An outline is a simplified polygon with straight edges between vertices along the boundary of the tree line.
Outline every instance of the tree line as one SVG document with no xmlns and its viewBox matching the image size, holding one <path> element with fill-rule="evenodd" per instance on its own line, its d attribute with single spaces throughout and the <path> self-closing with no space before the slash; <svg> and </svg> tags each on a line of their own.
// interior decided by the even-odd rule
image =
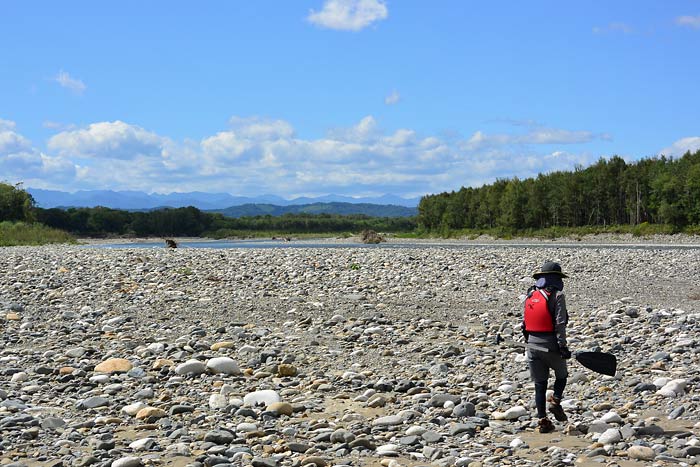
<svg viewBox="0 0 700 467">
<path fill-rule="evenodd" d="M 80 236 L 122 235 L 149 236 L 203 236 L 222 237 L 262 231 L 286 233 L 326 233 L 353 232 L 369 229 L 385 231 L 410 231 L 416 228 L 415 218 L 377 218 L 360 215 L 345 216 L 326 214 L 288 214 L 280 216 L 261 216 L 234 218 L 225 217 L 221 214 L 204 212 L 194 207 L 169 208 L 143 212 L 133 212 L 102 207 L 95 208 L 37 209 L 36 214 L 37 220 L 48 226 L 68 231 Z"/>
<path fill-rule="evenodd" d="M 607 159 L 602 158 L 588 168 L 578 167 L 573 171 L 558 171 L 522 180 L 517 178 L 500 179 L 493 183 L 476 188 L 464 187 L 457 191 L 424 196 L 419 203 L 418 226 L 424 229 L 436 231 L 448 229 L 480 229 L 501 228 L 513 230 L 538 229 L 553 227 L 567 227 L 651 224 L 667 224 L 677 228 L 700 224 L 700 150 L 693 153 L 688 152 L 679 158 L 655 157 L 628 163 L 618 156 Z"/>
</svg>

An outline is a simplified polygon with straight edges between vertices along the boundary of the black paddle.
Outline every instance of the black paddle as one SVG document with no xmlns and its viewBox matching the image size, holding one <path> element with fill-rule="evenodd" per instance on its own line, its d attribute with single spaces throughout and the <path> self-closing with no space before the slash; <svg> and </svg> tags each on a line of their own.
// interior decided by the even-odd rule
<svg viewBox="0 0 700 467">
<path fill-rule="evenodd" d="M 614 354 L 603 352 L 579 351 L 572 354 L 578 362 L 585 367 L 599 373 L 611 376 L 615 376 L 616 372 L 617 360 Z"/>
<path fill-rule="evenodd" d="M 583 366 L 595 372 L 611 376 L 615 376 L 616 372 L 617 362 L 615 355 L 605 352 L 583 351 L 578 351 L 573 353 L 573 357 Z M 529 344 L 512 341 L 504 341 L 504 343 L 513 347 L 528 348 L 545 352 L 551 351 L 545 347 L 541 347 L 534 344 Z"/>
</svg>

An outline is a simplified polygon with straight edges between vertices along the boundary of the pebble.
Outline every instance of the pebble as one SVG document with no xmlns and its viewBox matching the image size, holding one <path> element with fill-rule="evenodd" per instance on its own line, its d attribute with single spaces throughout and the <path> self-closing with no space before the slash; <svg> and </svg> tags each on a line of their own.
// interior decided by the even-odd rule
<svg viewBox="0 0 700 467">
<path fill-rule="evenodd" d="M 207 367 L 205 363 L 201 361 L 195 359 L 191 359 L 179 365 L 175 369 L 175 373 L 179 375 L 200 375 L 206 372 Z"/>
<path fill-rule="evenodd" d="M 237 363 L 232 359 L 228 357 L 216 357 L 208 360 L 206 364 L 206 368 L 211 372 L 215 374 L 236 375 L 241 374 Z"/>
<path fill-rule="evenodd" d="M 630 459 L 643 460 L 648 461 L 652 461 L 656 456 L 656 452 L 652 448 L 645 446 L 630 446 L 627 450 L 627 454 Z"/>
<path fill-rule="evenodd" d="M 281 401 L 280 395 L 276 391 L 272 390 L 259 390 L 246 394 L 243 399 L 244 405 L 249 406 L 263 405 L 267 406 Z"/>
<path fill-rule="evenodd" d="M 111 358 L 102 362 L 95 366 L 95 371 L 102 373 L 125 373 L 131 370 L 133 366 L 129 360 L 122 358 Z"/>
</svg>

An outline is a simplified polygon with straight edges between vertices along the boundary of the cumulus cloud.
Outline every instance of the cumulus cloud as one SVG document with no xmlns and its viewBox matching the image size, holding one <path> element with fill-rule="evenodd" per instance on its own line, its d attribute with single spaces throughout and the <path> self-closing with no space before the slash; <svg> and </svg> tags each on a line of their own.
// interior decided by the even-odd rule
<svg viewBox="0 0 700 467">
<path fill-rule="evenodd" d="M 659 155 L 662 155 L 674 157 L 680 157 L 688 151 L 693 152 L 700 150 L 700 137 L 697 136 L 693 137 L 686 137 L 676 141 L 670 146 L 666 148 L 659 152 Z"/>
<path fill-rule="evenodd" d="M 677 25 L 690 27 L 696 29 L 700 29 L 700 15 L 695 16 L 681 16 L 675 19 Z"/>
<path fill-rule="evenodd" d="M 70 162 L 60 158 L 52 158 L 42 153 L 25 137 L 17 132 L 15 123 L 7 120 L 0 120 L 0 171 L 4 180 L 12 182 L 24 182 L 29 186 L 40 186 L 45 178 L 51 177 L 58 180 L 67 181 L 75 172 L 75 168 Z"/>
<path fill-rule="evenodd" d="M 311 10 L 307 18 L 309 22 L 323 28 L 348 31 L 358 31 L 363 29 L 375 22 L 388 18 L 388 10 L 384 2 L 380 0 L 326 0 L 321 11 L 317 11 Z"/>
<path fill-rule="evenodd" d="M 397 104 L 400 100 L 400 96 L 398 92 L 395 90 L 393 92 L 386 97 L 384 101 L 386 105 L 393 105 Z"/>
<path fill-rule="evenodd" d="M 48 148 L 62 156 L 68 156 L 82 158 L 115 159 L 131 159 L 137 156 L 153 156 L 160 157 L 167 140 L 153 133 L 136 126 L 119 121 L 94 123 L 83 129 L 62 132 L 55 135 L 48 140 Z"/>
<path fill-rule="evenodd" d="M 59 85 L 77 94 L 82 94 L 86 90 L 87 86 L 80 80 L 72 77 L 65 71 L 61 70 L 54 79 Z"/>
<path fill-rule="evenodd" d="M 38 151 L 29 140 L 18 133 L 13 122 L 0 121 L 0 173 L 6 173 L 32 187 L 58 187 L 64 189 L 127 189 L 149 191 L 220 191 L 246 195 L 269 193 L 285 196 L 336 194 L 365 195 L 391 193 L 410 196 L 455 189 L 465 185 L 479 185 L 503 177 L 517 176 L 523 178 L 545 171 L 567 169 L 596 160 L 592 155 L 567 152 L 560 146 L 591 141 L 601 136 L 585 131 L 575 131 L 534 126 L 518 127 L 519 134 L 487 134 L 478 130 L 468 138 L 423 135 L 407 127 L 385 132 L 373 115 L 367 115 L 352 125 L 329 130 L 326 135 L 316 138 L 300 138 L 288 121 L 258 117 L 233 117 L 221 131 L 198 140 L 176 141 L 130 123 L 119 121 L 94 123 L 82 128 L 59 132 L 47 141 L 48 155 Z"/>
</svg>

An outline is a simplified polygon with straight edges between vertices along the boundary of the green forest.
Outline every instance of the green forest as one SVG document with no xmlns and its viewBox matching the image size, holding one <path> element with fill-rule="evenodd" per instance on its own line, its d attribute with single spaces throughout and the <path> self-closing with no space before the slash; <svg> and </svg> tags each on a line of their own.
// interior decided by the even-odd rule
<svg viewBox="0 0 700 467">
<path fill-rule="evenodd" d="M 416 229 L 416 217 L 374 217 L 358 214 L 350 215 L 291 213 L 278 216 L 269 215 L 234 218 L 217 213 L 204 212 L 194 207 L 172 208 L 136 212 L 99 207 L 90 208 L 46 209 L 36 207 L 33 199 L 21 186 L 0 183 L 0 221 L 18 223 L 27 226 L 41 226 L 81 237 L 92 236 L 100 237 L 115 236 L 161 237 L 176 236 L 202 236 L 216 238 L 253 236 L 263 234 L 304 234 L 357 233 L 368 229 L 385 232 L 410 232 Z M 15 225 L 11 229 L 6 225 L 0 234 L 15 235 L 22 230 Z"/>
<path fill-rule="evenodd" d="M 422 197 L 419 206 L 418 224 L 423 230 L 439 232 L 454 230 L 502 229 L 516 232 L 557 227 L 603 227 L 617 225 L 663 224 L 671 227 L 675 231 L 700 224 L 700 150 L 693 153 L 688 152 L 680 158 L 654 157 L 628 163 L 618 156 L 601 160 L 586 168 L 578 167 L 573 171 L 558 171 L 522 180 L 515 178 L 498 180 L 494 183 L 475 188 L 468 188 Z"/>
</svg>

